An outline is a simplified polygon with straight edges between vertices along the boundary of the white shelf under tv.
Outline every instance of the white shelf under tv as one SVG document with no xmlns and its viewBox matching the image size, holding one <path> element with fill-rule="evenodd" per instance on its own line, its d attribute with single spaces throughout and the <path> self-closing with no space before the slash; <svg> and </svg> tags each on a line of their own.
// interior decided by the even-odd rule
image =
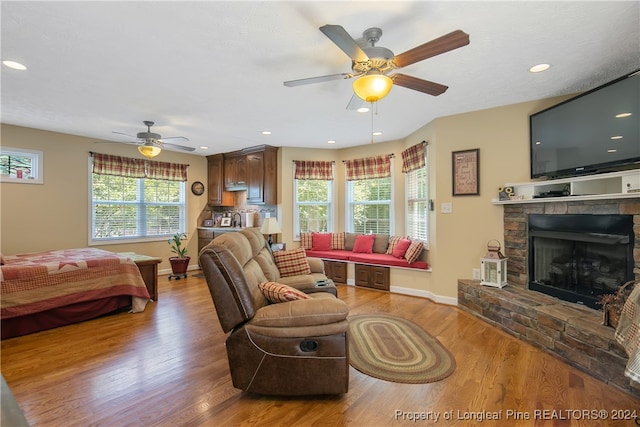
<svg viewBox="0 0 640 427">
<path fill-rule="evenodd" d="M 514 204 L 568 201 L 632 198 L 640 198 L 640 169 L 634 169 L 625 171 L 541 181 L 533 181 L 522 183 L 507 183 L 504 187 L 513 187 L 515 197 L 511 200 L 492 199 L 492 204 Z M 533 197 L 549 191 L 561 191 L 565 190 L 569 192 L 567 196 L 545 197 Z"/>
</svg>

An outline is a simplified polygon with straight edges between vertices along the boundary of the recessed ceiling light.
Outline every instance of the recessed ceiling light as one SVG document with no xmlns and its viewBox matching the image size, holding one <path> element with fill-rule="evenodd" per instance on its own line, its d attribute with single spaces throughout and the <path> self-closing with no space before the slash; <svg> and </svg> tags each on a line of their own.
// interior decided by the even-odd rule
<svg viewBox="0 0 640 427">
<path fill-rule="evenodd" d="M 609 139 L 613 140 L 616 140 L 623 139 L 623 136 L 619 135 L 615 135 L 617 136 L 613 136 Z"/>
<path fill-rule="evenodd" d="M 208 150 L 210 148 L 207 146 L 200 146 L 199 148 L 204 150 Z"/>
<path fill-rule="evenodd" d="M 626 113 L 621 113 L 616 115 L 615 117 L 618 118 L 623 118 L 631 116 L 633 114 L 630 112 L 624 112 Z"/>
<path fill-rule="evenodd" d="M 361 107 L 357 109 L 357 112 L 362 113 L 369 112 L 370 110 L 370 108 L 368 107 Z"/>
<path fill-rule="evenodd" d="M 379 131 L 374 131 L 372 134 L 372 135 L 377 136 L 379 136 L 383 134 L 383 132 Z"/>
<path fill-rule="evenodd" d="M 27 68 L 26 66 L 20 63 L 14 61 L 6 60 L 2 63 L 6 66 L 13 69 L 20 70 L 26 70 Z"/>
<path fill-rule="evenodd" d="M 272 134 L 271 131 L 265 130 L 260 133 L 263 135 L 270 135 Z"/>
<path fill-rule="evenodd" d="M 542 63 L 544 64 L 539 64 L 531 67 L 529 70 L 530 72 L 535 73 L 536 73 L 548 70 L 550 67 L 550 65 L 548 64 Z"/>
<path fill-rule="evenodd" d="M 327 143 L 330 144 L 334 144 L 337 142 L 334 140 L 328 140 Z"/>
<path fill-rule="evenodd" d="M 542 143 L 540 141 L 536 141 L 535 144 L 535 145 L 539 145 Z"/>
<path fill-rule="evenodd" d="M 606 151 L 609 153 L 614 153 L 618 150 L 614 149 L 610 149 Z"/>
</svg>

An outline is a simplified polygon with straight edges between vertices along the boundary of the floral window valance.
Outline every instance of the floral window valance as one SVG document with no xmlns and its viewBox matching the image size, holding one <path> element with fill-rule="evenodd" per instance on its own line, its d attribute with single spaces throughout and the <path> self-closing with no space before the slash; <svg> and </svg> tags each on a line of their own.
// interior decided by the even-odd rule
<svg viewBox="0 0 640 427">
<path fill-rule="evenodd" d="M 402 173 L 407 173 L 425 166 L 425 148 L 426 142 L 423 142 L 410 147 L 401 153 L 402 157 Z"/>
<path fill-rule="evenodd" d="M 157 179 L 173 181 L 187 181 L 187 171 L 188 165 L 154 161 L 97 153 L 92 153 L 93 159 L 93 173 L 99 174 L 112 175 L 135 178 L 140 178 Z"/>
<path fill-rule="evenodd" d="M 368 179 L 385 178 L 391 176 L 391 163 L 390 158 L 394 155 L 384 155 L 365 158 L 349 160 L 344 161 L 346 168 L 346 180 L 348 181 Z"/>
<path fill-rule="evenodd" d="M 329 161 L 308 161 L 294 160 L 295 166 L 295 179 L 304 180 L 333 180 L 333 162 Z"/>
</svg>

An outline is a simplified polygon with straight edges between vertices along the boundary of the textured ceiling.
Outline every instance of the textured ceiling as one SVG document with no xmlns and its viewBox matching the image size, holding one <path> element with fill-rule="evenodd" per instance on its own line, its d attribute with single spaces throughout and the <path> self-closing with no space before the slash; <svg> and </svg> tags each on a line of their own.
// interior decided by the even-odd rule
<svg viewBox="0 0 640 427">
<path fill-rule="evenodd" d="M 154 131 L 166 136 L 188 136 L 191 147 L 208 146 L 208 150 L 197 149 L 195 153 L 205 155 L 261 144 L 323 148 L 341 148 L 369 143 L 373 116 L 345 109 L 352 95 L 351 79 L 291 88 L 283 86 L 283 81 L 351 71 L 350 59 L 317 29 L 324 24 L 340 24 L 357 40 L 368 27 L 380 27 L 384 33 L 378 45 L 391 49 L 396 55 L 459 28 L 470 35 L 470 45 L 403 68 L 403 73 L 450 86 L 445 94 L 435 97 L 397 86 L 378 105 L 372 128 L 385 132 L 375 142 L 401 139 L 437 117 L 583 91 L 640 68 L 640 1 L 604 2 L 458 2 L 335 2 L 331 1 L 191 2 L 1 2 L 2 59 L 23 62 L 29 69 L 21 72 L 1 66 L 1 122 L 106 140 L 125 141 L 112 130 L 132 134 L 145 130 L 142 120 L 155 120 Z M 538 74 L 528 73 L 528 67 L 543 62 L 551 63 L 551 70 Z M 267 128 L 273 134 L 267 137 L 259 133 Z"/>
</svg>

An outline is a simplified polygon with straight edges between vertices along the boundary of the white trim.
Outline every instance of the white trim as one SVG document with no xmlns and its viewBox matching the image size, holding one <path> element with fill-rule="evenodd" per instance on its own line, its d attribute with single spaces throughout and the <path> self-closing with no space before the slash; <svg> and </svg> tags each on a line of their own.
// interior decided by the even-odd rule
<svg viewBox="0 0 640 427">
<path fill-rule="evenodd" d="M 428 299 L 434 302 L 449 305 L 456 306 L 458 305 L 458 301 L 457 297 L 449 297 L 437 295 L 429 291 L 418 290 L 414 289 L 395 286 L 390 286 L 390 292 L 405 295 L 420 297 Z"/>
</svg>

